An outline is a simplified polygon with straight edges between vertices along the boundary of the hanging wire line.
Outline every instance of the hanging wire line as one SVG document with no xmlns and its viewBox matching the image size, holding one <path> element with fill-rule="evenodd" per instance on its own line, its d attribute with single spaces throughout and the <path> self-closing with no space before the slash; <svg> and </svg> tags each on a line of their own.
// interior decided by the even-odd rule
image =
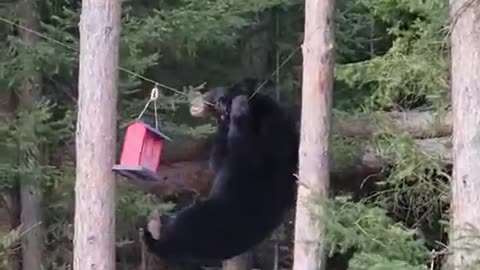
<svg viewBox="0 0 480 270">
<path fill-rule="evenodd" d="M 260 85 L 249 98 L 250 99 L 254 97 L 265 85 L 269 80 L 271 78 L 276 75 L 279 76 L 279 72 L 282 67 L 289 62 L 292 57 L 302 48 L 302 44 L 296 46 L 288 56 L 282 61 L 280 65 L 278 65 L 272 74 L 261 84 Z M 314 33 L 320 29 L 320 26 L 319 26 L 313 30 L 308 36 L 304 34 L 304 37 L 309 37 L 306 39 L 304 39 L 303 45 L 305 45 L 312 37 Z"/>
<path fill-rule="evenodd" d="M 0 17 L 0 21 L 2 21 L 6 23 L 17 27 L 25 31 L 29 32 L 45 39 L 49 41 L 57 44 L 62 46 L 63 47 L 71 50 L 78 53 L 78 50 L 74 47 L 55 39 L 45 35 L 37 31 L 28 28 L 12 21 L 2 17 Z M 181 91 L 172 87 L 162 84 L 152 79 L 150 79 L 142 75 L 123 67 L 120 66 L 116 67 L 120 70 L 125 72 L 133 76 L 141 79 L 174 92 L 185 96 L 188 96 L 188 94 Z"/>
<path fill-rule="evenodd" d="M 150 98 L 145 105 L 143 109 L 140 113 L 137 118 L 137 120 L 141 120 L 142 117 L 146 111 L 149 105 L 153 102 L 154 106 L 155 128 L 156 132 L 160 133 L 160 135 L 167 139 L 167 140 L 172 141 L 172 139 L 166 135 L 159 131 L 158 111 L 157 102 L 159 94 L 158 93 L 159 91 L 157 83 L 154 87 L 151 91 Z"/>
<path fill-rule="evenodd" d="M 286 64 L 288 63 L 288 62 L 295 54 L 301 47 L 301 45 L 297 47 L 282 61 L 282 63 L 281 64 L 277 66 L 275 70 L 267 79 L 262 82 L 252 94 L 249 98 L 250 99 L 254 97 L 268 82 L 270 78 L 274 76 L 275 74 L 279 75 L 279 72 L 282 67 Z"/>
<path fill-rule="evenodd" d="M 177 89 L 158 82 L 152 79 L 150 79 L 140 74 L 134 72 L 125 68 L 119 66 L 118 69 L 123 71 L 133 76 L 137 77 L 153 84 L 161 87 L 172 91 L 179 94 L 186 96 L 188 96 L 189 95 Z"/>
<path fill-rule="evenodd" d="M 166 135 L 160 132 L 159 127 L 157 102 L 159 94 L 158 87 L 159 86 L 177 93 L 188 96 L 187 94 L 178 90 L 174 88 L 160 83 L 146 77 L 140 74 L 138 74 L 128 69 L 119 66 L 118 69 L 123 71 L 131 75 L 139 78 L 151 83 L 155 85 L 151 92 L 150 98 L 137 118 L 139 121 L 148 108 L 149 104 L 153 101 L 154 105 L 155 129 L 165 138 L 171 141 L 173 140 Z M 71 50 L 78 53 L 77 49 L 62 42 L 45 35 L 37 31 L 25 27 L 7 19 L 0 17 L 0 21 L 10 24 L 29 32 L 34 34 L 47 40 L 60 45 L 63 47 Z"/>
<path fill-rule="evenodd" d="M 158 97 L 158 89 L 156 84 L 155 86 L 151 91 L 150 99 L 148 100 L 143 109 L 140 113 L 137 118 L 137 120 L 140 120 L 147 109 L 151 102 L 154 102 L 155 105 Z M 155 128 L 159 129 L 158 128 L 157 116 L 156 114 L 157 110 L 156 111 L 156 105 L 155 107 Z"/>
<path fill-rule="evenodd" d="M 62 42 L 53 38 L 47 36 L 37 31 L 33 30 L 7 19 L 0 16 L 0 20 L 6 23 L 17 27 L 21 29 L 34 34 L 47 40 L 60 45 L 73 51 L 78 53 L 77 49 Z M 260 84 L 254 92 L 250 95 L 249 99 L 253 98 L 267 83 L 270 79 L 272 77 L 277 74 L 277 77 L 280 69 L 289 62 L 292 57 L 301 49 L 302 45 L 298 45 L 282 62 L 281 64 L 277 66 L 272 74 Z M 117 66 L 118 69 L 143 80 L 151 83 L 158 87 L 159 86 L 166 89 L 185 96 L 189 95 L 177 89 L 158 82 L 121 66 Z M 319 27 L 312 31 L 309 36 L 310 37 L 317 31 L 321 28 Z M 203 102 L 208 105 L 215 106 L 209 102 L 204 100 Z M 304 44 L 308 42 L 308 40 L 304 40 Z"/>
</svg>

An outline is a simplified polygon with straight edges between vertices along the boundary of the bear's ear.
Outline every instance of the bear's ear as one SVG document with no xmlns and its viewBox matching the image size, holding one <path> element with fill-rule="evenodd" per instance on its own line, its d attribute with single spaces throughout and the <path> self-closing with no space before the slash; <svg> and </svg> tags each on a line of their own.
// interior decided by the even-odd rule
<svg viewBox="0 0 480 270">
<path fill-rule="evenodd" d="M 229 91 L 232 96 L 243 95 L 249 95 L 253 94 L 256 89 L 258 83 L 258 79 L 254 78 L 246 78 L 236 83 L 235 83 L 230 87 L 230 91 Z"/>
<path fill-rule="evenodd" d="M 269 79 L 265 81 L 257 79 L 257 78 L 248 77 L 233 85 L 232 88 L 237 90 L 238 91 L 242 94 L 250 95 L 257 91 L 257 88 L 261 86 L 264 88 L 273 86 L 273 81 Z"/>
<path fill-rule="evenodd" d="M 215 104 L 220 98 L 225 97 L 226 97 L 229 91 L 230 90 L 226 87 L 220 86 L 219 87 L 209 88 L 207 92 L 203 94 L 203 99 L 208 102 L 212 104 Z"/>
<path fill-rule="evenodd" d="M 253 93 L 256 89 L 259 83 L 259 80 L 256 78 L 245 78 L 242 83 L 244 88 L 245 88 L 246 92 L 246 93 L 250 94 Z M 249 93 L 250 91 L 251 93 Z"/>
</svg>

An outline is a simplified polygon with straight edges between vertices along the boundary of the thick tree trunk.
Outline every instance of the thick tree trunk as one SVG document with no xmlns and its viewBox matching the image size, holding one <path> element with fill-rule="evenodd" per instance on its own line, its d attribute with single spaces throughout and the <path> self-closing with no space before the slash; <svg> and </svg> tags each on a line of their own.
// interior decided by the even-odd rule
<svg viewBox="0 0 480 270">
<path fill-rule="evenodd" d="M 172 195 L 193 194 L 204 195 L 208 193 L 210 186 L 213 173 L 209 170 L 207 160 L 201 159 L 161 165 L 157 173 L 163 181 L 150 182 L 139 179 L 128 179 L 121 178 L 124 182 L 135 185 L 136 187 L 148 192 L 160 195 Z M 395 157 L 379 157 L 371 146 L 366 146 L 352 149 L 351 158 L 346 161 L 345 159 L 337 160 L 332 158 L 331 167 L 331 177 L 336 180 L 332 184 L 333 190 L 346 190 L 353 191 L 358 190 L 365 177 L 381 173 L 383 167 L 391 163 L 395 162 Z M 432 139 L 415 140 L 418 150 L 430 156 L 436 158 L 447 164 L 451 164 L 451 144 L 449 138 L 436 138 Z"/>
<path fill-rule="evenodd" d="M 381 112 L 374 114 L 357 115 L 349 117 L 333 117 L 332 132 L 335 136 L 353 138 L 368 139 L 374 134 L 380 132 L 386 125 L 401 132 L 405 132 L 415 138 L 432 138 L 448 136 L 451 134 L 451 113 L 447 112 L 441 115 L 428 111 L 420 112 L 411 111 L 407 112 L 391 112 L 389 113 Z M 208 152 L 212 137 L 205 138 L 190 138 L 182 140 L 176 140 L 172 142 L 167 142 L 162 154 L 161 160 L 162 164 L 166 165 L 179 162 L 200 160 L 208 157 Z M 71 162 L 66 159 L 75 155 L 75 148 L 70 146 L 63 152 L 58 154 L 60 159 L 64 162 Z M 295 106 L 289 109 L 293 117 L 299 118 L 300 106 Z"/>
<path fill-rule="evenodd" d="M 319 217 L 312 213 L 313 198 L 326 199 L 328 193 L 330 181 L 330 164 L 329 159 L 332 97 L 334 56 L 334 14 L 335 0 L 305 0 L 305 39 L 303 45 L 303 62 L 301 127 L 300 132 L 301 136 L 299 154 L 299 183 L 297 205 L 296 209 L 294 259 L 293 270 L 306 270 L 325 269 L 326 265 L 324 235 L 324 225 Z"/>
<path fill-rule="evenodd" d="M 451 135 L 452 123 L 451 112 L 448 111 L 442 114 L 438 115 L 434 112 L 428 111 L 409 111 L 407 112 L 391 112 L 387 113 L 383 112 L 365 114 L 346 117 L 342 117 L 333 115 L 332 132 L 335 136 L 341 137 L 363 139 L 369 139 L 375 134 L 380 132 L 387 127 L 408 134 L 414 138 L 434 138 L 447 136 Z M 196 139 L 192 138 L 187 140 L 171 142 L 167 143 L 164 151 L 162 155 L 162 163 L 166 164 L 184 161 L 197 160 L 208 157 L 208 151 L 211 138 L 203 139 Z M 292 116 L 299 120 L 300 106 L 295 106 L 288 109 Z"/>
<path fill-rule="evenodd" d="M 447 112 L 439 115 L 433 112 L 427 111 L 409 111 L 405 112 L 392 112 L 386 113 L 382 112 L 365 114 L 358 116 L 358 115 L 343 119 L 333 118 L 332 129 L 332 133 L 342 137 L 361 138 L 365 139 L 369 138 L 376 133 L 380 132 L 387 126 L 400 132 L 404 132 L 415 138 L 431 138 L 447 136 L 451 134 L 452 124 L 451 113 Z"/>
<path fill-rule="evenodd" d="M 76 152 L 77 162 L 75 196 L 74 269 L 79 270 L 115 270 L 115 176 L 112 169 L 115 160 L 116 122 L 116 114 L 119 42 L 121 27 L 120 17 L 121 11 L 121 2 L 114 0 L 83 0 L 80 27 L 80 52 L 78 116 L 77 123 Z"/>
<path fill-rule="evenodd" d="M 453 126 L 453 178 L 451 183 L 452 193 L 452 230 L 450 234 L 450 239 L 453 249 L 452 262 L 455 269 L 478 269 L 480 265 L 480 253 L 476 244 L 480 227 L 480 132 L 479 128 L 480 118 L 480 21 L 479 13 L 480 7 L 480 1 L 458 0 L 450 0 L 450 15 L 452 23 L 451 48 L 451 75 Z"/>
<path fill-rule="evenodd" d="M 20 194 L 21 214 L 20 218 L 24 234 L 21 239 L 22 253 L 22 269 L 27 270 L 36 270 L 42 267 L 44 243 L 44 230 L 42 224 L 42 192 L 39 186 L 39 177 L 34 175 L 31 177 L 25 177 L 20 180 Z M 25 78 L 22 88 L 19 92 L 19 111 L 27 112 L 27 114 L 23 114 L 26 124 L 34 125 L 33 119 L 28 119 L 29 116 L 28 111 L 34 110 L 41 94 L 41 74 L 32 70 L 31 74 Z M 40 27 L 40 20 L 36 1 L 30 0 L 21 0 L 18 4 L 18 12 L 21 24 L 26 27 L 35 31 L 39 31 Z M 33 167 L 42 163 L 42 155 L 41 150 L 32 148 L 28 151 L 23 151 L 20 155 L 20 162 L 22 167 L 29 168 L 32 164 L 31 160 L 35 160 Z M 19 33 L 23 43 L 27 48 L 24 53 L 28 53 L 28 47 L 35 47 L 39 40 L 39 37 L 31 32 L 19 29 Z M 35 134 L 35 127 L 30 125 L 27 129 L 31 130 L 31 134 Z M 29 64 L 33 66 L 35 63 L 25 63 L 27 69 Z"/>
<path fill-rule="evenodd" d="M 390 125 L 389 127 L 408 134 L 415 138 L 434 138 L 448 136 L 451 134 L 451 112 L 446 112 L 441 115 L 437 115 L 433 112 L 428 111 L 422 112 L 408 111 L 410 112 L 396 112 L 359 115 L 352 117 L 333 117 L 332 132 L 335 136 L 352 138 L 367 139 L 384 129 L 386 125 Z M 181 162 L 186 162 L 202 160 L 207 158 L 212 137 L 205 138 L 190 138 L 178 141 L 167 142 L 163 151 L 161 159 L 161 163 L 166 166 Z M 67 163 L 71 163 L 75 154 L 75 148 L 70 146 L 64 151 L 57 154 L 59 161 Z M 299 118 L 299 111 L 300 107 L 296 106 L 290 110 L 294 117 Z"/>
<path fill-rule="evenodd" d="M 193 161 L 181 162 L 165 165 L 161 165 L 157 174 L 160 176 L 161 181 L 151 182 L 140 179 L 136 179 L 130 178 L 126 179 L 121 177 L 125 182 L 136 186 L 145 191 L 163 195 L 170 195 L 186 193 L 193 194 L 206 194 L 210 189 L 211 180 L 213 176 L 213 172 L 209 170 L 208 162 L 204 159 Z"/>
<path fill-rule="evenodd" d="M 10 179 L 11 183 L 13 183 L 13 187 L 0 190 L 1 200 L 5 206 L 5 209 L 0 209 L 0 222 L 0 233 L 8 233 L 9 231 L 16 230 L 20 223 L 20 214 L 21 210 L 18 183 L 15 179 Z M 4 90 L 5 91 L 0 91 L 0 122 L 7 123 L 13 119 L 13 111 L 14 111 L 12 99 L 12 92 Z M 8 262 L 6 262 L 8 269 L 15 270 L 20 268 L 20 254 L 15 247 L 10 247 L 6 254 Z M 6 153 L 9 149 L 4 149 L 0 145 L 0 153 Z M 13 158 L 9 161 L 12 165 L 17 161 Z"/>
<path fill-rule="evenodd" d="M 42 265 L 44 242 L 44 232 L 42 222 L 41 206 L 42 204 L 42 196 L 40 188 L 33 184 L 26 184 L 22 183 L 20 187 L 21 207 L 21 217 L 22 231 L 26 233 L 21 237 L 22 253 L 22 270 L 36 270 Z"/>
</svg>

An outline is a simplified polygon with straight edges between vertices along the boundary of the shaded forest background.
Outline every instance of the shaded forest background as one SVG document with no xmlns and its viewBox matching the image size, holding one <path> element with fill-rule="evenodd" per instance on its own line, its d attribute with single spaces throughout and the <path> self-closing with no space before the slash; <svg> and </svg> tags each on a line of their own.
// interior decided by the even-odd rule
<svg viewBox="0 0 480 270">
<path fill-rule="evenodd" d="M 438 268 L 447 250 L 449 155 L 451 125 L 449 116 L 448 75 L 448 0 L 337 0 L 337 40 L 334 97 L 333 198 L 327 220 L 332 269 L 395 269 L 402 270 L 427 269 L 433 261 Z M 124 128 L 143 108 L 154 82 L 160 82 L 182 92 L 163 89 L 160 98 L 162 131 L 174 139 L 163 162 L 178 165 L 170 180 L 192 176 L 203 179 L 202 155 L 191 154 L 199 142 L 207 141 L 214 127 L 212 122 L 190 118 L 188 107 L 195 87 L 206 81 L 208 86 L 222 85 L 247 77 L 271 79 L 273 83 L 262 90 L 294 109 L 300 101 L 301 56 L 299 46 L 303 40 L 303 1 L 285 0 L 127 1 L 123 3 L 119 93 L 119 134 L 123 134 Z M 78 67 L 78 29 L 80 1 L 36 0 L 0 1 L 0 146 L 0 265 L 10 270 L 12 256 L 19 244 L 19 210 L 15 200 L 19 185 L 33 185 L 42 191 L 41 202 L 45 269 L 68 269 L 72 259 L 75 126 Z M 136 227 L 150 211 L 160 206 L 163 211 L 173 211 L 197 198 L 199 192 L 170 192 L 166 197 L 164 189 L 150 189 L 146 194 L 141 188 L 121 183 L 117 198 L 117 227 L 118 269 L 131 269 L 139 264 L 140 258 Z M 289 267 L 291 224 L 286 220 L 285 227 L 257 250 L 257 265 L 271 265 L 273 243 L 281 243 L 281 266 Z M 35 75 L 41 78 L 40 89 L 28 107 L 24 95 L 25 79 Z M 8 22 L 20 23 L 44 35 L 32 45 L 18 27 Z"/>
</svg>

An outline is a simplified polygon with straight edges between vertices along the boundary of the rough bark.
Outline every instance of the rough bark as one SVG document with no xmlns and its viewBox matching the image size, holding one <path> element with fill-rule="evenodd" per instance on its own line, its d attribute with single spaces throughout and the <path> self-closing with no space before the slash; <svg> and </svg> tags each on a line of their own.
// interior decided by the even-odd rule
<svg viewBox="0 0 480 270">
<path fill-rule="evenodd" d="M 76 136 L 76 168 L 74 238 L 74 270 L 115 270 L 115 176 L 112 170 L 115 161 L 116 121 L 116 114 L 119 46 L 121 2 L 114 0 L 83 0 L 80 27 L 80 53 L 78 114 Z"/>
<path fill-rule="evenodd" d="M 384 113 L 366 114 L 343 119 L 333 119 L 332 128 L 333 134 L 343 137 L 362 138 L 368 138 L 384 129 L 386 125 L 392 128 L 396 129 L 400 132 L 404 132 L 415 138 L 431 138 L 447 136 L 451 134 L 452 122 L 450 111 L 440 115 L 433 112 L 427 111 L 409 111 L 405 112 L 394 112 Z"/>
<path fill-rule="evenodd" d="M 447 136 L 451 135 L 452 129 L 452 117 L 450 111 L 440 113 L 429 111 L 412 111 L 400 112 L 397 111 L 393 112 L 383 112 L 360 114 L 353 116 L 340 116 L 333 113 L 332 124 L 332 134 L 338 137 L 365 139 L 371 138 L 375 134 L 379 133 L 387 127 L 408 134 L 414 138 L 422 139 L 423 138 L 434 138 Z M 207 149 L 211 139 L 207 138 L 202 140 L 198 139 L 193 139 L 188 141 L 181 151 L 174 151 L 185 142 L 170 145 L 170 151 L 166 151 L 165 158 L 170 161 L 178 161 L 193 160 L 188 157 L 192 155 L 199 156 L 206 156 L 198 152 Z M 300 120 L 300 106 L 291 106 L 286 108 L 293 118 Z"/>
<path fill-rule="evenodd" d="M 10 179 L 11 183 L 15 183 L 13 187 L 0 190 L 0 205 L 4 205 L 5 209 L 0 209 L 0 233 L 8 233 L 9 231 L 17 229 L 20 224 L 20 197 L 18 183 L 15 179 Z M 4 90 L 5 91 L 0 91 L 0 122 L 8 123 L 12 118 L 14 109 L 12 99 L 12 92 Z M 21 254 L 12 246 L 7 252 L 6 256 L 8 256 L 6 264 L 7 264 L 8 269 L 14 270 L 19 269 L 20 256 Z M 8 149 L 2 149 L 0 145 L 0 153 L 5 153 Z M 16 161 L 11 160 L 12 163 Z"/>
<path fill-rule="evenodd" d="M 449 112 L 438 116 L 434 113 L 429 111 L 419 112 L 407 111 L 409 112 L 398 112 L 367 114 L 360 116 L 349 117 L 340 119 L 336 119 L 334 114 L 332 126 L 332 132 L 335 136 L 362 139 L 367 139 L 384 128 L 385 122 L 400 132 L 405 132 L 415 138 L 435 138 L 451 135 L 451 113 Z M 166 165 L 179 162 L 190 161 L 196 161 L 207 158 L 212 137 L 209 137 L 204 139 L 192 138 L 181 140 L 176 140 L 172 142 L 167 142 L 161 158 L 161 163 Z M 75 156 L 75 148 L 70 146 L 66 149 L 57 155 L 57 159 L 63 163 L 73 163 L 73 156 Z M 294 108 L 290 108 L 290 113 L 299 119 L 299 107 L 295 106 Z M 381 122 L 377 119 L 383 119 Z"/>
<path fill-rule="evenodd" d="M 365 139 L 369 138 L 373 135 L 385 129 L 385 127 L 403 132 L 415 138 L 430 138 L 447 136 L 451 134 L 452 124 L 451 111 L 442 112 L 424 111 L 404 111 L 382 112 L 378 112 L 355 114 L 354 116 L 348 115 L 342 115 L 334 112 L 332 120 L 332 134 L 341 137 Z M 286 106 L 286 110 L 296 119 L 300 120 L 301 107 L 297 105 Z"/>
<path fill-rule="evenodd" d="M 434 138 L 448 136 L 451 134 L 452 124 L 451 111 L 440 114 L 429 111 L 408 111 L 406 112 L 396 112 L 367 114 L 345 117 L 333 117 L 332 126 L 332 134 L 339 137 L 366 139 L 370 138 L 375 134 L 382 131 L 386 126 L 408 134 L 414 138 Z M 197 139 L 191 138 L 191 139 L 167 143 L 164 151 L 162 154 L 162 164 L 174 163 L 181 161 L 189 161 L 196 160 L 207 157 L 211 138 L 201 139 Z M 293 117 L 299 119 L 300 107 L 296 106 L 287 109 Z"/>
<path fill-rule="evenodd" d="M 20 199 L 18 186 L 15 188 L 3 189 L 1 192 L 2 202 L 5 206 L 4 208 L 0 208 L 0 234 L 6 234 L 12 231 L 17 229 L 20 224 Z M 18 249 L 17 245 L 9 246 L 4 255 L 6 259 L 5 263 L 8 269 L 15 270 L 20 268 L 21 254 Z"/>
<path fill-rule="evenodd" d="M 357 138 L 368 138 L 378 131 L 386 123 L 401 131 L 406 132 L 415 137 L 436 139 L 415 140 L 421 150 L 436 156 L 447 163 L 451 162 L 449 141 L 444 138 L 435 138 L 441 135 L 449 135 L 451 130 L 451 113 L 447 112 L 440 117 L 431 112 L 395 112 L 376 115 L 365 115 L 357 117 L 338 119 L 332 123 L 332 133 L 338 136 Z M 130 182 L 147 191 L 159 194 L 167 194 L 193 192 L 202 194 L 208 190 L 212 174 L 207 168 L 205 160 L 208 156 L 208 151 L 211 141 L 210 139 L 191 139 L 167 143 L 161 159 L 161 165 L 158 173 L 164 181 L 152 183 L 140 180 Z M 334 160 L 332 168 L 334 177 L 338 179 L 346 179 L 352 176 L 366 176 L 379 172 L 386 161 L 382 161 L 379 157 L 375 155 L 371 148 L 364 149 L 360 148 L 353 153 L 354 159 L 348 164 L 342 164 Z M 378 121 L 375 119 L 384 119 Z"/>
<path fill-rule="evenodd" d="M 43 196 L 38 181 L 38 176 L 20 178 L 20 196 L 21 212 L 20 219 L 22 226 L 23 235 L 21 239 L 22 255 L 22 269 L 27 270 L 35 270 L 41 268 L 43 259 L 44 239 L 44 229 L 42 223 L 42 213 L 41 209 Z M 19 92 L 18 91 L 19 98 L 18 111 L 27 112 L 34 109 L 40 97 L 42 85 L 41 76 L 38 72 L 32 71 L 25 79 Z M 18 2 L 18 9 L 17 9 L 21 24 L 27 28 L 38 32 L 40 28 L 40 20 L 38 12 L 38 8 L 35 1 L 31 0 L 22 0 Z M 40 149 L 32 149 L 29 152 L 25 151 L 20 154 L 20 161 L 21 165 L 27 168 L 32 164 L 31 160 L 35 160 L 35 164 L 42 164 L 42 154 Z M 31 47 L 35 47 L 39 40 L 39 37 L 31 32 L 19 28 L 19 34 L 25 49 L 26 54 Z M 31 125 L 28 129 L 34 134 L 35 127 Z M 34 125 L 32 119 L 26 119 L 25 122 Z M 35 63 L 25 63 L 30 65 L 25 68 L 31 68 Z M 28 118 L 28 114 L 23 116 Z"/>
<path fill-rule="evenodd" d="M 169 195 L 178 194 L 182 195 L 191 194 L 203 195 L 207 194 L 210 188 L 211 180 L 213 174 L 208 167 L 207 161 L 203 159 L 194 160 L 161 165 L 157 173 L 163 181 L 149 182 L 139 179 L 128 179 L 120 178 L 122 182 L 135 185 L 136 187 L 148 192 L 160 195 Z M 366 177 L 380 173 L 385 165 L 395 162 L 394 157 L 379 157 L 371 146 L 362 147 L 352 150 L 352 158 L 347 160 L 341 160 L 331 159 L 331 177 L 336 180 L 332 184 L 333 190 L 343 190 L 348 189 L 354 191 Z M 437 158 L 446 164 L 451 164 L 451 143 L 449 138 L 436 138 L 432 139 L 415 140 L 415 142 L 419 150 L 430 156 Z"/>
<path fill-rule="evenodd" d="M 182 194 L 188 193 L 191 194 L 204 194 L 208 193 L 213 175 L 212 171 L 209 170 L 207 161 L 203 160 L 199 160 L 195 161 L 179 162 L 173 164 L 161 165 L 158 171 L 161 181 L 151 182 L 145 181 L 141 179 L 131 179 L 133 178 L 126 179 L 119 176 L 123 182 L 135 185 L 145 191 L 157 194 L 165 195 Z"/>
<path fill-rule="evenodd" d="M 450 262 L 453 263 L 454 269 L 478 269 L 480 265 L 480 255 L 477 238 L 480 228 L 480 169 L 479 165 L 480 155 L 480 62 L 480 2 L 467 0 L 450 0 L 450 17 L 452 22 L 451 47 L 451 77 L 452 99 L 453 129 L 453 179 L 451 183 L 452 195 L 452 230 L 450 234 L 450 239 L 453 249 L 453 254 Z"/>
<path fill-rule="evenodd" d="M 295 223 L 294 270 L 306 270 L 325 269 L 326 263 L 324 240 L 324 225 L 316 215 L 312 215 L 311 202 L 312 196 L 324 200 L 328 195 L 330 180 L 330 140 L 334 55 L 334 14 L 335 0 L 305 0 L 305 38 L 302 49 L 303 55 L 302 100 L 299 159 L 299 183 Z"/>
</svg>

